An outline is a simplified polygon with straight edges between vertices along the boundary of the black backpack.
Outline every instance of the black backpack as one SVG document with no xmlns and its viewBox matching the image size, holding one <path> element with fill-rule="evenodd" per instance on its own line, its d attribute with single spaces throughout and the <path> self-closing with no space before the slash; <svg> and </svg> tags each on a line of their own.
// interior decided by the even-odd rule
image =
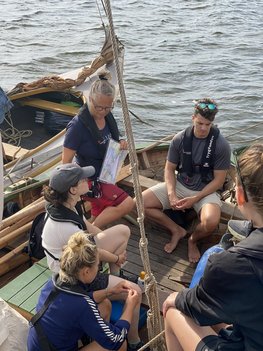
<svg viewBox="0 0 263 351">
<path fill-rule="evenodd" d="M 42 245 L 42 239 L 41 237 L 44 226 L 48 216 L 46 216 L 46 212 L 41 212 L 43 213 L 38 214 L 33 221 L 31 229 L 29 235 L 28 249 L 28 253 L 31 259 L 32 258 L 41 259 L 45 257 L 45 253 L 43 248 Z"/>
</svg>

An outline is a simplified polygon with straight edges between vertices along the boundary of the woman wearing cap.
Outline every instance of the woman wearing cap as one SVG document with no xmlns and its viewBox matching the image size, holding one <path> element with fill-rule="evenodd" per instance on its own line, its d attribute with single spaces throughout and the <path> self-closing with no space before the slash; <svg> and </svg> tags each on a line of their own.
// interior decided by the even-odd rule
<svg viewBox="0 0 263 351">
<path fill-rule="evenodd" d="M 101 273 L 96 282 L 95 290 L 102 289 L 108 287 L 110 289 L 120 282 L 125 280 L 119 277 L 121 265 L 126 261 L 126 250 L 130 232 L 129 228 L 125 225 L 117 225 L 102 231 L 98 228 L 87 221 L 82 215 L 78 213 L 76 207 L 81 195 L 85 194 L 88 190 L 88 185 L 87 178 L 94 174 L 94 170 L 93 166 L 81 167 L 75 164 L 64 164 L 56 167 L 51 173 L 49 185 L 44 190 L 44 196 L 48 203 L 46 208 L 47 214 L 42 236 L 42 245 L 45 251 L 49 268 L 56 273 L 59 271 L 59 260 L 62 254 L 62 249 L 72 235 L 80 230 L 87 231 L 93 239 L 98 247 L 99 257 L 100 261 L 109 262 L 110 270 L 111 275 Z M 129 342 L 134 345 L 139 344 L 140 340 L 138 333 L 139 307 L 136 307 L 134 311 L 133 320 L 129 333 Z M 127 282 L 131 288 L 137 291 L 141 303 L 141 291 L 137 284 L 131 282 Z"/>
<path fill-rule="evenodd" d="M 96 247 L 83 232 L 79 232 L 72 235 L 67 245 L 64 247 L 61 259 L 61 267 L 59 273 L 46 283 L 41 292 L 36 309 L 38 313 L 49 298 L 50 303 L 42 316 L 39 312 L 32 320 L 28 338 L 28 351 L 34 351 L 47 350 L 47 346 L 44 342 L 48 343 L 52 350 L 74 351 L 78 351 L 78 340 L 83 339 L 83 336 L 88 336 L 94 341 L 80 349 L 86 351 L 119 350 L 123 351 L 127 349 L 126 338 L 133 319 L 134 311 L 138 308 L 140 301 L 137 291 L 132 289 L 128 282 L 123 281 L 112 287 L 94 291 L 93 286 L 97 284 L 99 257 Z M 114 325 L 109 322 L 110 312 L 110 306 L 109 297 L 119 298 L 125 295 L 126 299 L 124 309 L 120 318 Z M 99 311 L 97 304 L 104 304 L 103 312 Z M 41 324 L 41 331 L 37 328 Z"/>
<path fill-rule="evenodd" d="M 134 206 L 133 199 L 124 191 L 115 185 L 97 182 L 110 137 L 120 143 L 120 149 L 127 149 L 127 142 L 120 139 L 119 131 L 115 120 L 111 112 L 113 108 L 115 93 L 115 88 L 107 79 L 107 75 L 104 71 L 99 77 L 99 79 L 92 84 L 87 104 L 82 108 L 78 115 L 73 118 L 68 124 L 64 142 L 62 158 L 62 163 L 70 163 L 74 160 L 81 167 L 90 165 L 94 166 L 95 170 L 94 176 L 89 178 L 94 188 L 99 188 L 98 192 L 100 197 L 89 197 L 88 200 L 91 204 L 92 208 L 91 210 L 92 220 L 95 225 L 102 228 L 130 212 Z"/>
<path fill-rule="evenodd" d="M 240 210 L 248 221 L 231 221 L 229 230 L 245 238 L 239 243 L 227 250 L 210 256 L 203 277 L 196 287 L 171 294 L 163 304 L 163 314 L 165 318 L 165 332 L 168 351 L 184 351 L 243 350 L 256 351 L 263 350 L 263 310 L 262 306 L 263 286 L 263 159 L 263 144 L 254 144 L 241 155 L 237 162 L 236 189 L 236 199 Z M 218 334 L 214 331 L 219 329 L 209 326 L 227 322 L 231 327 L 221 329 Z"/>
</svg>

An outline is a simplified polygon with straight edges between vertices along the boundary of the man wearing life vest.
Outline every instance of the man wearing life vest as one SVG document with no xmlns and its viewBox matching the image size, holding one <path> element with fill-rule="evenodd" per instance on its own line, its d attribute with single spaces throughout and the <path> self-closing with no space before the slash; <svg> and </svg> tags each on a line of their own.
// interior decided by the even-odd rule
<svg viewBox="0 0 263 351">
<path fill-rule="evenodd" d="M 199 240 L 209 236 L 216 228 L 220 221 L 221 209 L 221 201 L 219 196 L 216 191 L 222 187 L 224 183 L 227 171 L 230 167 L 230 158 L 231 152 L 229 144 L 219 131 L 213 124 L 218 108 L 215 101 L 208 98 L 204 98 L 195 102 L 194 113 L 192 116 L 192 126 L 187 128 L 175 135 L 169 148 L 167 159 L 165 167 L 164 183 L 160 183 L 144 191 L 143 196 L 146 216 L 169 230 L 171 234 L 171 241 L 164 246 L 164 250 L 168 253 L 172 253 L 176 247 L 180 239 L 186 235 L 186 230 L 177 224 L 162 211 L 167 209 L 182 210 L 193 208 L 198 215 L 200 220 L 194 231 L 188 239 L 188 256 L 190 262 L 198 262 L 200 254 L 197 244 Z"/>
</svg>

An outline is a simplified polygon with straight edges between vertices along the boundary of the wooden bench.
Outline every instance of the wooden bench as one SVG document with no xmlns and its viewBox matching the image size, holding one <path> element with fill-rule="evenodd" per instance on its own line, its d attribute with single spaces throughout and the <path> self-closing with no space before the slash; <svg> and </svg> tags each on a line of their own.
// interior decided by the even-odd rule
<svg viewBox="0 0 263 351">
<path fill-rule="evenodd" d="M 15 309 L 23 316 L 29 321 L 35 312 L 35 308 L 39 297 L 40 292 L 42 288 L 50 277 L 52 276 L 52 272 L 48 268 L 46 258 L 43 258 L 16 278 L 2 288 L 0 290 L 0 297 L 8 303 Z"/>
<path fill-rule="evenodd" d="M 22 156 L 23 156 L 29 152 L 29 150 L 21 147 L 2 142 L 3 148 L 3 157 L 8 159 L 9 160 L 17 159 Z"/>
<path fill-rule="evenodd" d="M 61 103 L 49 102 L 51 101 L 35 98 L 28 98 L 26 99 L 21 101 L 22 106 L 29 106 L 39 108 L 41 109 L 55 112 L 60 113 L 71 116 L 75 116 L 78 112 L 79 111 L 79 107 L 72 106 L 60 104 Z"/>
</svg>

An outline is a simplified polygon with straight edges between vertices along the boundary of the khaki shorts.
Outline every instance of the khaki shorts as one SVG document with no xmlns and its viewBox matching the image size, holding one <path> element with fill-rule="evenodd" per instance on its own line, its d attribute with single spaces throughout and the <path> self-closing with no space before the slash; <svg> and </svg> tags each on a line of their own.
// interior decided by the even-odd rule
<svg viewBox="0 0 263 351">
<path fill-rule="evenodd" d="M 150 189 L 155 195 L 161 203 L 163 208 L 163 210 L 169 209 L 171 208 L 168 196 L 166 185 L 165 183 L 160 183 L 156 185 L 150 188 Z M 207 204 L 217 204 L 220 208 L 222 205 L 219 195 L 216 193 L 212 193 L 203 198 L 198 202 L 193 205 L 193 207 L 198 215 L 200 211 L 203 206 Z M 194 191 L 187 188 L 177 181 L 176 186 L 176 192 L 177 196 L 179 199 L 191 196 L 193 196 L 199 193 L 199 191 Z"/>
</svg>

